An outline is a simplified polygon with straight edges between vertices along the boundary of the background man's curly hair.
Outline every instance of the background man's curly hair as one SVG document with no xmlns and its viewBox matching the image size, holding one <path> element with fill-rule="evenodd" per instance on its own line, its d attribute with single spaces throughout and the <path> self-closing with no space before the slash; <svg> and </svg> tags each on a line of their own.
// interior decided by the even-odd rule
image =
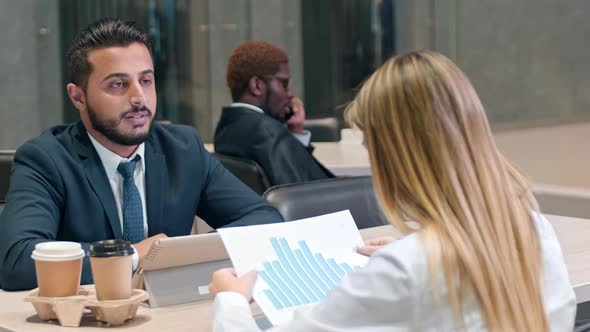
<svg viewBox="0 0 590 332">
<path fill-rule="evenodd" d="M 264 80 L 266 76 L 273 75 L 279 71 L 280 64 L 288 62 L 288 56 L 285 51 L 269 43 L 262 41 L 246 41 L 238 46 L 232 53 L 229 58 L 227 67 L 226 78 L 227 84 L 231 92 L 233 101 L 237 101 L 247 89 L 248 83 L 251 77 L 256 76 Z"/>
</svg>

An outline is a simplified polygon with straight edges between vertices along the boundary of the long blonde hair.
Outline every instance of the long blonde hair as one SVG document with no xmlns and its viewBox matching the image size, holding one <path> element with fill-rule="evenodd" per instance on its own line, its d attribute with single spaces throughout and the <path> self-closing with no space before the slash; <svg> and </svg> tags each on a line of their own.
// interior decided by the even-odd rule
<svg viewBox="0 0 590 332">
<path fill-rule="evenodd" d="M 441 54 L 429 50 L 406 54 L 390 59 L 366 81 L 346 112 L 347 121 L 362 130 L 370 157 L 374 186 L 385 214 L 393 225 L 406 232 L 410 231 L 404 222 L 405 217 L 421 224 L 418 233 L 426 250 L 431 282 L 436 289 L 436 278 L 442 266 L 450 303 L 461 327 L 465 325 L 462 319 L 462 305 L 467 289 L 475 295 L 488 328 L 492 331 L 548 331 L 548 325 L 541 296 L 542 266 L 540 243 L 531 212 L 539 209 L 526 181 L 497 149 L 482 105 L 470 82 L 457 66 Z"/>
</svg>

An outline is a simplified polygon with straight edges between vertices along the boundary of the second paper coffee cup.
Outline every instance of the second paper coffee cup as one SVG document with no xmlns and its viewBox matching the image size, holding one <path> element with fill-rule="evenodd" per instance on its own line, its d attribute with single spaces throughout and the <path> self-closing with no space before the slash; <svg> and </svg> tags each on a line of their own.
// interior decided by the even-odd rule
<svg viewBox="0 0 590 332">
<path fill-rule="evenodd" d="M 112 300 L 121 300 L 130 298 L 132 293 L 132 257 L 134 250 L 129 241 L 121 240 L 105 240 L 91 243 L 89 249 L 88 254 L 90 258 L 92 273 L 95 285 L 97 298 L 99 301 Z"/>
</svg>

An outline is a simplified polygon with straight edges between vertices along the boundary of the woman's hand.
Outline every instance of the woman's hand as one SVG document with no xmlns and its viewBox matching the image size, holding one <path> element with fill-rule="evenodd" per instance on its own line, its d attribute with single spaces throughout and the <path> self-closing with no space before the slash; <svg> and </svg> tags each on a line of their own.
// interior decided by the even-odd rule
<svg viewBox="0 0 590 332">
<path fill-rule="evenodd" d="M 209 285 L 209 291 L 213 300 L 217 294 L 225 291 L 236 292 L 242 294 L 250 302 L 252 298 L 252 290 L 257 277 L 257 272 L 253 270 L 238 278 L 233 268 L 224 268 L 213 273 L 211 282 Z"/>
<path fill-rule="evenodd" d="M 367 256 L 371 256 L 375 251 L 388 244 L 392 242 L 395 238 L 388 236 L 386 237 L 381 237 L 365 241 L 365 245 L 357 248 L 357 253 Z"/>
</svg>

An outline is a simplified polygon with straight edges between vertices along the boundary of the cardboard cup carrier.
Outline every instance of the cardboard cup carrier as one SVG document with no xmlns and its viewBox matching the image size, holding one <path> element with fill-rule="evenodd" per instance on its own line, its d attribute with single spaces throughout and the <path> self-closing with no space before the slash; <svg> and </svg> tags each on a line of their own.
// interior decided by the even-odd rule
<svg viewBox="0 0 590 332">
<path fill-rule="evenodd" d="M 32 257 L 35 261 L 36 271 L 39 288 L 33 290 L 28 293 L 24 300 L 32 303 L 38 315 L 41 320 L 58 320 L 61 326 L 79 326 L 84 312 L 89 309 L 96 320 L 104 322 L 110 325 L 121 325 L 126 321 L 135 317 L 139 304 L 149 298 L 148 292 L 138 289 L 131 289 L 132 257 L 133 249 L 128 241 L 116 240 L 109 240 L 92 243 L 90 253 L 93 276 L 96 283 L 96 292 L 93 286 L 80 287 L 81 270 L 84 253 L 79 243 L 56 241 L 36 244 Z"/>
</svg>

